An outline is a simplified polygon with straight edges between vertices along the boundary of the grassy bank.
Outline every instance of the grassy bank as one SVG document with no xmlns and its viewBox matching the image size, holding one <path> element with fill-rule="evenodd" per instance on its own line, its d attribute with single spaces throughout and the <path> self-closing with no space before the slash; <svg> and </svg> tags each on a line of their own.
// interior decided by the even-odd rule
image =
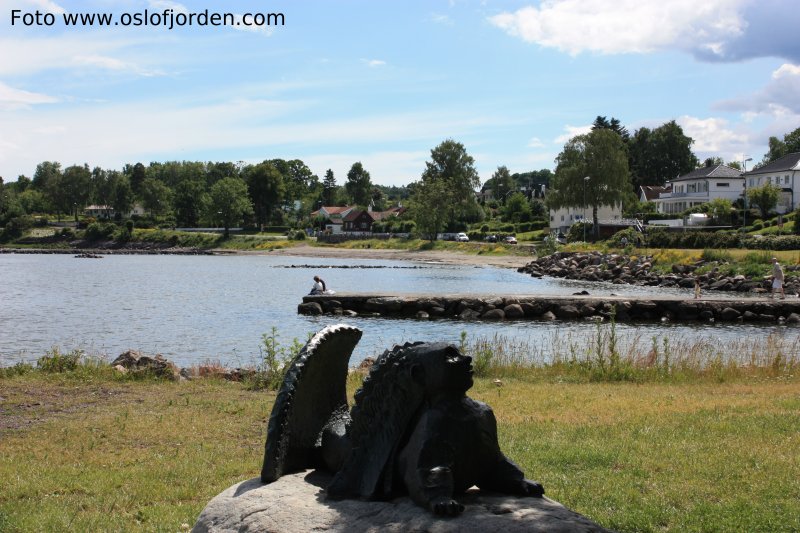
<svg viewBox="0 0 800 533">
<path fill-rule="evenodd" d="M 723 383 L 713 374 L 696 373 L 692 380 L 653 374 L 647 381 L 604 380 L 582 366 L 567 364 L 538 369 L 533 365 L 511 372 L 496 349 L 484 377 L 478 378 L 470 396 L 491 403 L 497 415 L 502 449 L 532 477 L 542 482 L 551 497 L 609 527 L 621 531 L 798 531 L 800 525 L 800 381 L 792 366 L 728 373 Z M 121 377 L 98 365 L 81 365 L 69 372 L 5 372 L 0 385 L 0 531 L 178 531 L 191 525 L 208 500 L 235 482 L 259 475 L 266 423 L 275 393 L 250 390 L 242 384 L 205 379 L 181 383 Z"/>
</svg>

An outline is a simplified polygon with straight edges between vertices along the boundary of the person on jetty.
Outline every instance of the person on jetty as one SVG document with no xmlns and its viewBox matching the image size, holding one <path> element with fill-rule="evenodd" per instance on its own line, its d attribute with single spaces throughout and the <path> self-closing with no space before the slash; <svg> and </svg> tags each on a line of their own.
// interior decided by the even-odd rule
<svg viewBox="0 0 800 533">
<path fill-rule="evenodd" d="M 310 293 L 310 295 L 318 295 L 323 294 L 327 291 L 326 285 L 324 280 L 318 276 L 314 276 L 314 284 Z"/>
<path fill-rule="evenodd" d="M 783 270 L 776 257 L 772 257 L 773 266 L 772 275 L 773 277 L 771 298 L 774 298 L 776 290 L 781 294 L 780 298 L 785 300 L 785 294 L 783 285 L 784 283 L 784 274 Z"/>
<path fill-rule="evenodd" d="M 701 295 L 701 288 L 700 281 L 698 277 L 695 277 L 694 282 L 694 299 L 699 299 Z"/>
</svg>

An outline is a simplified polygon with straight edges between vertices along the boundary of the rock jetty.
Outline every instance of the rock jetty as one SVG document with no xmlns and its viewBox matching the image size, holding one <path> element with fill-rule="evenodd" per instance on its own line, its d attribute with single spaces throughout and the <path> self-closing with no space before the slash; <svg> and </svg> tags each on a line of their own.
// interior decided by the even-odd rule
<svg viewBox="0 0 800 533">
<path fill-rule="evenodd" d="M 743 275 L 730 276 L 725 262 L 701 260 L 689 265 L 673 264 L 670 273 L 660 273 L 653 270 L 653 256 L 633 257 L 621 254 L 606 254 L 599 252 L 559 252 L 538 259 L 517 270 L 538 278 L 546 276 L 593 282 L 603 281 L 618 284 L 680 288 L 694 288 L 695 279 L 699 280 L 702 291 L 730 291 L 760 293 L 767 293 L 771 289 L 770 280 L 762 278 L 754 278 Z M 787 277 L 785 288 L 786 294 L 800 294 L 800 281 L 793 277 Z M 797 271 L 796 266 L 783 267 L 786 272 Z"/>
<path fill-rule="evenodd" d="M 335 295 L 307 295 L 298 306 L 298 314 L 319 315 L 325 314 L 349 317 L 354 316 L 427 319 L 434 318 L 448 318 L 466 320 L 598 320 L 637 321 L 714 321 L 735 322 L 739 321 L 773 323 L 800 324 L 800 298 L 775 299 L 721 299 L 705 298 L 696 300 L 672 296 L 642 297 L 603 296 L 597 297 L 581 293 L 570 296 L 538 296 L 390 295 L 339 293 Z"/>
</svg>

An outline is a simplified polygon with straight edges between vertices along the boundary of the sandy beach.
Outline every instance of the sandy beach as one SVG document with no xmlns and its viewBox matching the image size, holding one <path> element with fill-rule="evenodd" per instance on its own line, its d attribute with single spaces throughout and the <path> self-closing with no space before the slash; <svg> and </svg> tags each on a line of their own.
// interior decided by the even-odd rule
<svg viewBox="0 0 800 533">
<path fill-rule="evenodd" d="M 513 255 L 501 256 L 489 256 L 468 254 L 446 251 L 416 251 L 389 249 L 354 249 L 314 246 L 303 243 L 289 248 L 277 249 L 267 253 L 271 255 L 326 258 L 392 260 L 425 263 L 453 264 L 460 265 L 489 266 L 507 268 L 519 268 L 529 263 L 534 257 Z"/>
</svg>

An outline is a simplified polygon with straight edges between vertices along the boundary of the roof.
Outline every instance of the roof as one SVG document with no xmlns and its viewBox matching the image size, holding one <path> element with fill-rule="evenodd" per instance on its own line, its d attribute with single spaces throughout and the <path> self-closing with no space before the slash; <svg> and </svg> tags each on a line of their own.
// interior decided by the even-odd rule
<svg viewBox="0 0 800 533">
<path fill-rule="evenodd" d="M 643 193 L 647 201 L 652 201 L 659 198 L 660 193 L 670 192 L 672 186 L 641 185 L 640 188 L 640 195 Z"/>
<path fill-rule="evenodd" d="M 769 173 L 794 170 L 800 170 L 800 152 L 795 152 L 786 155 L 761 167 L 752 170 L 746 173 L 747 175 Z"/>
<path fill-rule="evenodd" d="M 356 220 L 364 214 L 368 214 L 366 215 L 374 219 L 371 214 L 366 211 L 360 210 L 353 210 L 343 218 L 343 222 L 350 222 Z"/>
<path fill-rule="evenodd" d="M 327 216 L 340 216 L 345 213 L 354 208 L 351 206 L 324 206 L 317 210 L 312 212 L 310 216 L 317 216 L 321 214 L 327 214 Z"/>
<path fill-rule="evenodd" d="M 728 166 L 723 164 L 712 166 L 707 166 L 696 169 L 686 174 L 671 180 L 671 182 L 692 180 L 706 178 L 742 178 L 742 174 L 740 170 Z"/>
</svg>

